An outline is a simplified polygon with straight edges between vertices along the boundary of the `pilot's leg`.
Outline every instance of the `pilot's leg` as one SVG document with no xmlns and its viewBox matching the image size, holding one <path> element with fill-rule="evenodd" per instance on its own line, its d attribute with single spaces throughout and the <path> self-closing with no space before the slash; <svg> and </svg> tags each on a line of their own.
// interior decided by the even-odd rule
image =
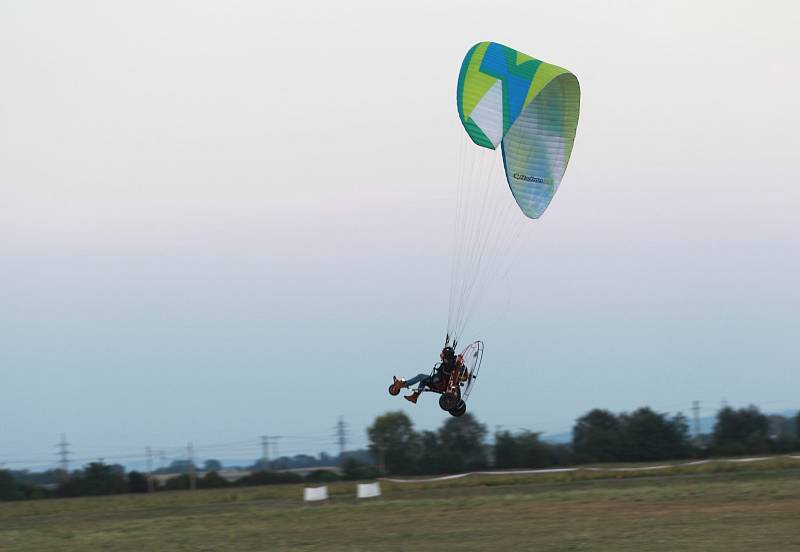
<svg viewBox="0 0 800 552">
<path fill-rule="evenodd" d="M 416 383 L 420 383 L 419 388 L 422 388 L 425 384 L 429 376 L 428 374 L 424 374 L 420 373 L 412 378 L 405 382 L 405 387 L 410 387 Z"/>
<path fill-rule="evenodd" d="M 429 375 L 420 373 L 416 376 L 407 382 L 407 387 L 409 387 L 415 383 L 419 384 L 417 388 L 411 394 L 404 397 L 407 400 L 411 402 L 416 404 L 418 398 L 425 386 L 429 380 Z"/>
</svg>

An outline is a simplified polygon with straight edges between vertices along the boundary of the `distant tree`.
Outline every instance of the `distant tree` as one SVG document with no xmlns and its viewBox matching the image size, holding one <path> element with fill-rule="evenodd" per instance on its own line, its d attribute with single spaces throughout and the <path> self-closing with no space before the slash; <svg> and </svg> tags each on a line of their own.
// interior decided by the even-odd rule
<svg viewBox="0 0 800 552">
<path fill-rule="evenodd" d="M 203 471 L 208 472 L 217 472 L 223 470 L 222 464 L 219 460 L 213 459 L 206 459 L 203 466 Z"/>
<path fill-rule="evenodd" d="M 369 450 L 365 449 L 358 449 L 356 450 L 349 450 L 344 452 L 341 458 L 336 457 L 340 464 L 343 464 L 345 460 L 349 458 L 353 458 L 363 464 L 370 465 L 375 465 L 375 459 Z"/>
<path fill-rule="evenodd" d="M 318 458 L 314 456 L 306 454 L 299 454 L 291 457 L 287 456 L 283 456 L 274 459 L 265 464 L 264 459 L 259 459 L 250 466 L 250 469 L 257 470 L 270 469 L 279 470 L 314 467 L 326 465 L 333 465 L 333 463 L 326 464 Z"/>
<path fill-rule="evenodd" d="M 187 473 L 168 478 L 164 484 L 164 488 L 167 490 L 188 490 L 190 487 L 190 477 Z"/>
<path fill-rule="evenodd" d="M 63 480 L 58 484 L 56 492 L 57 496 L 64 497 L 77 497 L 81 495 L 81 476 L 79 472 L 75 472 L 68 478 Z"/>
<path fill-rule="evenodd" d="M 768 432 L 770 437 L 774 439 L 783 438 L 795 438 L 795 426 L 794 419 L 792 418 L 776 414 L 772 414 L 767 416 L 768 422 Z"/>
<path fill-rule="evenodd" d="M 516 435 L 506 431 L 495 434 L 494 455 L 494 466 L 501 469 L 516 468 L 541 468 L 558 463 L 555 453 L 551 451 L 554 447 L 539 441 L 539 433 L 524 431 Z"/>
<path fill-rule="evenodd" d="M 216 472 L 211 471 L 196 480 L 197 488 L 218 488 L 233 485 Z M 164 483 L 165 490 L 186 490 L 190 488 L 191 481 L 189 474 L 183 474 L 170 478 Z"/>
<path fill-rule="evenodd" d="M 550 447 L 541 441 L 538 433 L 531 431 L 524 431 L 517 437 L 522 446 L 523 456 L 526 468 L 543 468 L 551 465 L 555 463 L 554 454 L 550 452 Z"/>
<path fill-rule="evenodd" d="M 276 470 L 284 470 L 289 469 L 293 467 L 292 459 L 287 456 L 282 456 L 273 460 L 269 464 L 269 469 Z"/>
<path fill-rule="evenodd" d="M 712 449 L 715 454 L 734 455 L 747 453 L 758 454 L 767 452 L 770 446 L 769 431 L 769 419 L 756 407 L 752 405 L 746 408 L 736 409 L 729 407 L 722 408 L 718 413 L 712 436 Z"/>
<path fill-rule="evenodd" d="M 494 454 L 494 467 L 500 469 L 519 468 L 525 466 L 524 453 L 523 448 L 515 435 L 508 431 L 504 431 L 495 433 Z"/>
<path fill-rule="evenodd" d="M 350 481 L 370 478 L 376 476 L 376 468 L 363 462 L 352 456 L 347 456 L 343 462 L 341 467 L 342 471 L 341 479 Z"/>
<path fill-rule="evenodd" d="M 620 419 L 608 410 L 594 409 L 577 420 L 573 430 L 573 448 L 578 461 L 582 462 L 605 461 L 615 461 L 619 459 L 619 455 L 622 448 L 622 436 Z"/>
<path fill-rule="evenodd" d="M 16 486 L 16 481 L 11 472 L 7 470 L 0 470 L 0 500 L 18 500 L 24 498 L 18 494 Z"/>
<path fill-rule="evenodd" d="M 796 445 L 796 440 L 795 421 L 793 417 L 786 417 L 781 415 L 773 414 L 767 416 L 769 425 L 769 439 L 770 437 L 773 452 L 782 453 L 792 452 Z"/>
<path fill-rule="evenodd" d="M 17 481 L 12 472 L 5 470 L 0 470 L 0 501 L 20 500 L 33 497 L 34 495 L 34 490 L 32 486 Z"/>
<path fill-rule="evenodd" d="M 380 461 L 382 454 L 385 464 L 385 468 L 388 473 L 405 474 L 414 473 L 416 469 L 417 449 L 417 435 L 413 428 L 413 424 L 406 414 L 401 411 L 394 411 L 377 417 L 367 431 L 370 443 L 369 448 L 374 457 Z"/>
<path fill-rule="evenodd" d="M 298 468 L 313 467 L 321 465 L 319 458 L 311 455 L 305 454 L 299 454 L 292 457 L 289 465 L 293 468 Z"/>
<path fill-rule="evenodd" d="M 529 468 L 543 468 L 552 465 L 556 463 L 554 447 L 542 442 L 539 437 L 539 433 L 525 430 L 517 437 L 520 443 L 523 451 L 523 457 L 524 467 Z"/>
<path fill-rule="evenodd" d="M 137 471 L 132 471 L 127 474 L 127 492 L 132 493 L 146 493 L 148 489 L 147 479 L 145 475 Z"/>
<path fill-rule="evenodd" d="M 454 473 L 454 472 L 463 471 L 464 461 L 463 457 L 456 451 L 445 447 L 442 442 L 440 432 L 424 431 L 418 435 L 416 441 L 416 447 L 418 451 L 417 466 L 417 472 L 427 474 Z"/>
<path fill-rule="evenodd" d="M 26 470 L 16 470 L 11 472 L 17 482 L 33 486 L 44 485 L 56 485 L 64 479 L 64 473 L 60 470 L 51 469 L 41 472 L 30 472 Z"/>
<path fill-rule="evenodd" d="M 81 471 L 74 472 L 69 480 L 59 485 L 59 493 L 63 496 L 93 496 L 125 493 L 129 488 L 120 465 L 108 465 L 101 462 L 93 462 L 84 467 Z"/>
<path fill-rule="evenodd" d="M 198 481 L 198 488 L 220 488 L 229 486 L 233 483 L 231 483 L 220 475 L 217 471 L 208 471 Z"/>
<path fill-rule="evenodd" d="M 88 495 L 120 494 L 127 492 L 127 483 L 125 479 L 125 474 L 124 467 L 120 465 L 106 465 L 100 462 L 90 464 L 84 471 L 84 488 L 81 494 Z"/>
<path fill-rule="evenodd" d="M 661 460 L 673 458 L 684 458 L 689 454 L 690 446 L 688 427 L 685 417 L 679 414 L 671 419 L 667 418 L 667 414 L 660 414 L 647 407 L 642 407 L 630 414 L 624 414 L 620 416 L 621 445 L 618 457 L 622 460 L 635 461 L 646 461 Z"/>
<path fill-rule="evenodd" d="M 574 453 L 571 444 L 559 443 L 544 443 L 547 449 L 550 466 L 557 466 L 570 465 L 574 463 Z"/>
<path fill-rule="evenodd" d="M 242 485 L 265 485 L 289 483 L 297 483 L 302 482 L 303 478 L 299 474 L 292 472 L 270 471 L 265 470 L 254 472 L 237 480 L 235 484 Z"/>
<path fill-rule="evenodd" d="M 170 474 L 175 473 L 187 473 L 187 474 L 191 471 L 192 465 L 188 460 L 184 459 L 178 459 L 180 460 L 175 460 L 167 467 L 156 470 L 156 473 L 166 473 Z"/>
<path fill-rule="evenodd" d="M 341 467 L 342 471 L 342 480 L 356 480 L 360 479 L 361 471 L 363 464 L 354 458 L 348 457 L 343 460 Z"/>
<path fill-rule="evenodd" d="M 796 447 L 794 448 L 800 448 L 800 409 L 794 417 L 795 425 Z"/>
<path fill-rule="evenodd" d="M 487 434 L 487 429 L 485 425 L 477 421 L 472 413 L 467 413 L 462 416 L 448 418 L 442 425 L 438 432 L 442 448 L 449 453 L 453 453 L 459 459 L 453 458 L 452 468 L 444 471 L 455 471 L 484 469 L 488 466 L 487 451 L 484 441 Z"/>
</svg>

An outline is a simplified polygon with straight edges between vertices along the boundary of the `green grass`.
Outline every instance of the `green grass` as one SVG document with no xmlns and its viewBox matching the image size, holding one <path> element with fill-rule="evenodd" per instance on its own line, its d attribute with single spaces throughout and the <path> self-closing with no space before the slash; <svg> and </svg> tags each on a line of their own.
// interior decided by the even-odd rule
<svg viewBox="0 0 800 552">
<path fill-rule="evenodd" d="M 711 551 L 800 550 L 800 472 L 797 462 L 767 461 L 718 471 L 707 465 L 660 475 L 638 473 L 633 477 L 597 472 L 558 474 L 471 477 L 447 482 L 404 484 L 382 483 L 384 497 L 357 503 L 352 482 L 329 485 L 331 500 L 324 505 L 304 506 L 301 501 L 302 484 L 234 489 L 23 502 L 0 504 L 0 551 L 195 551 L 354 550 L 372 551 L 429 550 L 480 551 L 489 550 L 584 550 L 643 551 L 706 550 Z"/>
</svg>

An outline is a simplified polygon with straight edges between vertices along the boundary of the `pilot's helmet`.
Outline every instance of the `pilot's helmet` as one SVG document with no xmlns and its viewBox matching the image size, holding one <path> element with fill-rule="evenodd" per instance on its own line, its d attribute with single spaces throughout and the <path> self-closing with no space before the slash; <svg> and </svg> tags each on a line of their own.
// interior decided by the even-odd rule
<svg viewBox="0 0 800 552">
<path fill-rule="evenodd" d="M 443 361 L 453 361 L 455 356 L 455 352 L 453 348 L 449 346 L 446 347 L 442 349 L 441 355 L 440 355 Z"/>
</svg>

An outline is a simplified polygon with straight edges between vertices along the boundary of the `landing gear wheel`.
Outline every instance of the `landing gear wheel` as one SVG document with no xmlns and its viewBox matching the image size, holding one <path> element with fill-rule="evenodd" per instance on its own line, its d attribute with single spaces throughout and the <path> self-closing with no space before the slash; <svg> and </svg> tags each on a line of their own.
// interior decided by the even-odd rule
<svg viewBox="0 0 800 552">
<path fill-rule="evenodd" d="M 449 411 L 457 406 L 459 399 L 454 393 L 446 392 L 441 395 L 439 399 L 439 406 L 444 410 Z"/>
<path fill-rule="evenodd" d="M 401 391 L 403 387 L 405 387 L 405 379 L 397 379 L 395 376 L 393 383 L 389 386 L 388 390 L 390 395 L 394 396 L 398 395 Z"/>
<path fill-rule="evenodd" d="M 453 417 L 459 417 L 463 415 L 466 411 L 466 404 L 463 400 L 459 400 L 456 406 L 448 411 Z"/>
</svg>

